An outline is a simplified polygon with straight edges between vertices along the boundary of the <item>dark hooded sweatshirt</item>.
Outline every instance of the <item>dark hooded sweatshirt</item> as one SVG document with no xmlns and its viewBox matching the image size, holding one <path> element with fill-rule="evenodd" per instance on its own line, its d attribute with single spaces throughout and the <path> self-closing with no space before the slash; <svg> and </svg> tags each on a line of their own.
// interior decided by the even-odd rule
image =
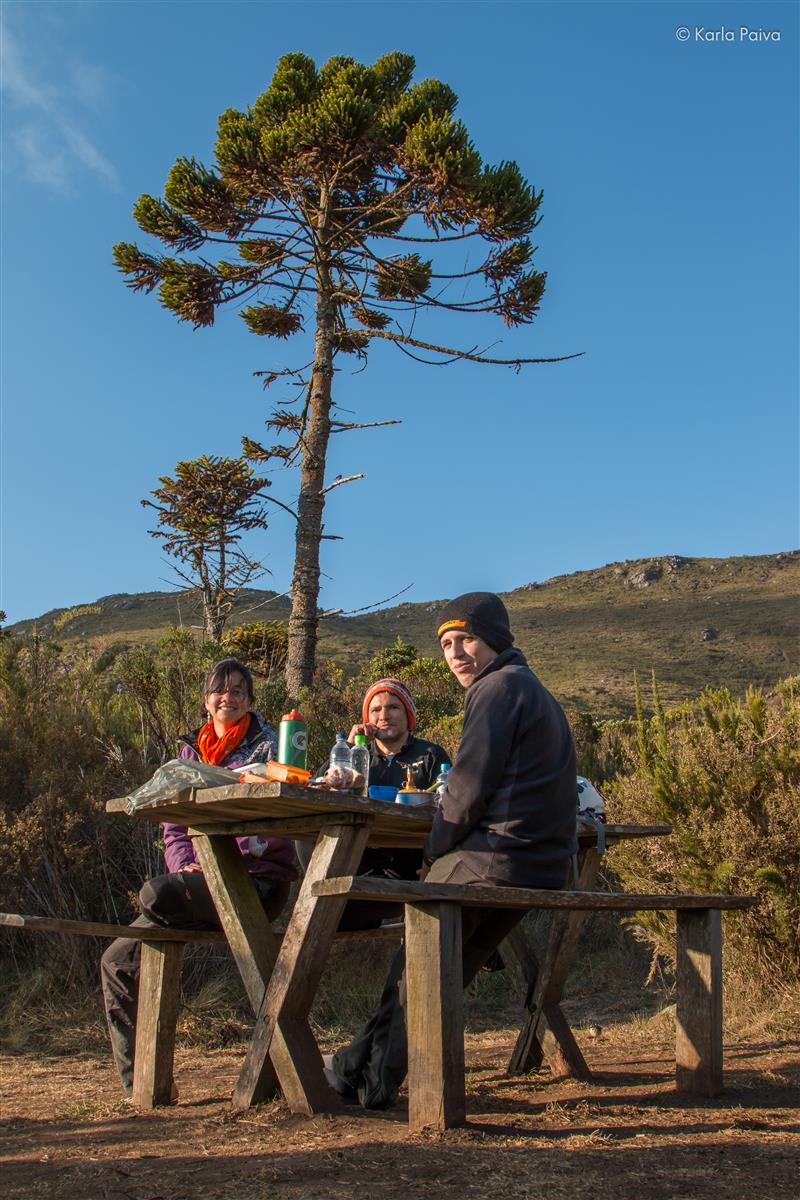
<svg viewBox="0 0 800 1200">
<path fill-rule="evenodd" d="M 512 647 L 498 654 L 471 683 L 466 695 L 462 741 L 425 848 L 425 860 L 429 862 L 454 850 L 480 878 L 497 885 L 560 888 L 566 883 L 570 861 L 576 850 L 576 766 L 573 739 L 564 712 L 528 666 L 522 652 Z"/>
</svg>

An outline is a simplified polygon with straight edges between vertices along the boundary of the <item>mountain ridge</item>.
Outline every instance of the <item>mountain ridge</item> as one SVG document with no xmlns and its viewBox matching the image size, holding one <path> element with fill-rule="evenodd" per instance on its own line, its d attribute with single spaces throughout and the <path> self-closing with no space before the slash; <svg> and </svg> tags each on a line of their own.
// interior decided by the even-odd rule
<svg viewBox="0 0 800 1200">
<path fill-rule="evenodd" d="M 632 711 L 634 671 L 647 677 L 655 669 L 663 699 L 675 703 L 711 685 L 742 693 L 748 685 L 772 686 L 780 678 L 800 671 L 799 636 L 800 550 L 763 555 L 708 558 L 668 555 L 609 563 L 604 566 L 529 582 L 501 594 L 508 607 L 517 642 L 543 681 L 562 701 L 609 717 Z M 153 642 L 176 623 L 199 633 L 199 617 L 187 592 L 116 593 L 70 609 L 57 609 L 8 627 L 9 633 L 29 633 L 34 628 L 67 646 L 126 641 Z M 322 620 L 318 658 L 333 658 L 349 672 L 400 636 L 425 656 L 437 653 L 434 615 L 449 597 L 419 602 L 407 602 L 374 612 L 330 617 Z M 253 620 L 287 619 L 289 599 L 271 591 L 249 588 L 239 596 L 228 628 Z"/>
</svg>

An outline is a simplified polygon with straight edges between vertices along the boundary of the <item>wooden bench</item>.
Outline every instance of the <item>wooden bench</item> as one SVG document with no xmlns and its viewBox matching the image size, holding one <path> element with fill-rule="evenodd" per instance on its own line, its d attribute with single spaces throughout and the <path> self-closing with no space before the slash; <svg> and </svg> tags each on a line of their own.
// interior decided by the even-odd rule
<svg viewBox="0 0 800 1200">
<path fill-rule="evenodd" d="M 0 912 L 0 928 L 20 929 L 28 932 L 113 939 L 122 937 L 142 941 L 142 953 L 139 986 L 132 1100 L 139 1108 L 148 1109 L 171 1103 L 174 1051 L 180 996 L 180 976 L 184 947 L 189 943 L 228 945 L 222 931 L 187 930 L 149 926 L 122 925 Z M 403 935 L 403 923 L 383 924 L 376 929 L 338 932 L 335 940 L 397 939 Z"/>
<path fill-rule="evenodd" d="M 401 882 L 370 877 L 348 876 L 320 881 L 312 887 L 313 895 L 405 904 L 406 979 L 407 993 L 409 1127 L 415 1131 L 431 1125 L 443 1129 L 465 1121 L 463 985 L 461 955 L 461 906 L 562 912 L 584 911 L 677 911 L 676 1087 L 706 1095 L 716 1095 L 722 1088 L 722 942 L 721 911 L 754 907 L 757 898 L 725 895 L 673 895 L 623 894 Z"/>
</svg>

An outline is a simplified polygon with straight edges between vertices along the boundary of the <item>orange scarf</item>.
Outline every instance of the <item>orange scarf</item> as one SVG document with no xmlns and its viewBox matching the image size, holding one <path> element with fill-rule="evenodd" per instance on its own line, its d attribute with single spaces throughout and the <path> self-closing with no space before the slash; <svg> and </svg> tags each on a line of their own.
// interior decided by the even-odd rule
<svg viewBox="0 0 800 1200">
<path fill-rule="evenodd" d="M 240 721 L 227 728 L 221 737 L 217 735 L 211 717 L 200 730 L 197 739 L 199 752 L 203 762 L 213 765 L 221 765 L 223 761 L 244 739 L 248 731 L 250 723 L 250 713 L 247 713 Z"/>
</svg>

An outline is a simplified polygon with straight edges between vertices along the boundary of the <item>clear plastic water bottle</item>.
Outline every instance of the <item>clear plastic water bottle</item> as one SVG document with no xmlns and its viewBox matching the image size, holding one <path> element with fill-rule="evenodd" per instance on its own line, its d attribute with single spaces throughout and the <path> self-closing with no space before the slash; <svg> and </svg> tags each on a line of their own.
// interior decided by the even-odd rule
<svg viewBox="0 0 800 1200">
<path fill-rule="evenodd" d="M 361 794 L 367 797 L 369 784 L 370 752 L 366 742 L 366 737 L 362 734 L 357 734 L 354 739 L 355 743 L 351 752 L 351 766 L 355 772 L 363 777 L 363 785 L 361 789 Z"/>
<path fill-rule="evenodd" d="M 330 755 L 330 769 L 350 769 L 352 765 L 351 758 L 351 748 L 348 743 L 346 734 L 343 732 L 336 734 L 336 740 Z"/>
<path fill-rule="evenodd" d="M 437 807 L 440 804 L 447 784 L 448 774 L 451 768 L 451 763 L 443 763 L 440 768 L 440 771 L 436 781 L 435 803 Z"/>
</svg>

